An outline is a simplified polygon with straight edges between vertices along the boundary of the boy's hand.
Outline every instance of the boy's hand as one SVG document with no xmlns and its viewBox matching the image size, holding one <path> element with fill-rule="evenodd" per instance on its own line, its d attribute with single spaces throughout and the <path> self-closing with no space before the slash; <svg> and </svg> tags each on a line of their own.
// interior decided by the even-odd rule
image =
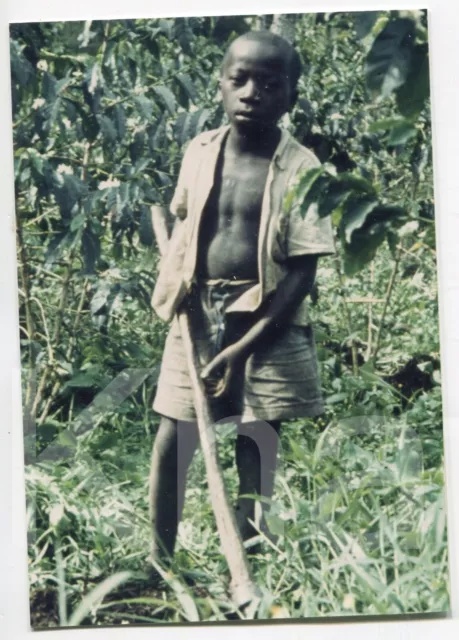
<svg viewBox="0 0 459 640">
<path fill-rule="evenodd" d="M 201 375 L 207 395 L 214 398 L 218 398 L 223 396 L 228 392 L 233 378 L 236 373 L 241 371 L 245 361 L 244 353 L 234 345 L 225 349 L 212 360 L 202 371 Z"/>
</svg>

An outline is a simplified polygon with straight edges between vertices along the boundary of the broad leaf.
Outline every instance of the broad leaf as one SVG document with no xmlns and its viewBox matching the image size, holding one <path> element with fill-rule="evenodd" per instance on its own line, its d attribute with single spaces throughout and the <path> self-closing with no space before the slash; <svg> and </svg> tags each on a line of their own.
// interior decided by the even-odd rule
<svg viewBox="0 0 459 640">
<path fill-rule="evenodd" d="M 151 214 L 150 207 L 143 205 L 141 209 L 139 229 L 139 238 L 141 243 L 146 246 L 153 246 L 154 242 L 154 235 L 152 223 L 152 218 Z"/>
<path fill-rule="evenodd" d="M 99 117 L 99 123 L 102 134 L 106 143 L 110 145 L 116 142 L 118 137 L 116 128 L 114 124 L 108 116 L 104 115 Z"/>
<path fill-rule="evenodd" d="M 369 125 L 369 132 L 387 131 L 392 129 L 400 124 L 405 122 L 405 118 L 396 117 L 398 118 L 389 118 L 377 121 Z"/>
<path fill-rule="evenodd" d="M 133 141 L 129 147 L 129 152 L 132 163 L 135 164 L 138 159 L 143 155 L 143 150 L 145 138 L 145 132 L 143 129 L 137 131 L 134 135 Z"/>
<path fill-rule="evenodd" d="M 291 188 L 285 200 L 285 207 L 288 211 L 295 200 L 301 205 L 302 202 L 307 195 L 312 186 L 324 170 L 322 166 L 311 169 L 302 174 L 297 185 Z M 303 207 L 302 210 L 305 214 Z"/>
<path fill-rule="evenodd" d="M 384 240 L 386 235 L 385 224 L 375 224 L 366 229 L 359 229 L 355 230 L 352 236 L 352 242 L 344 245 L 344 267 L 346 275 L 353 276 L 358 272 L 375 257 L 377 250 Z"/>
<path fill-rule="evenodd" d="M 169 88 L 164 85 L 154 86 L 153 89 L 154 91 L 161 100 L 168 110 L 171 115 L 174 115 L 176 110 L 176 101 L 174 96 L 172 92 Z"/>
<path fill-rule="evenodd" d="M 82 237 L 82 251 L 85 267 L 85 273 L 90 274 L 95 273 L 95 267 L 100 258 L 101 248 L 101 243 L 99 235 L 95 234 L 88 226 L 84 231 Z"/>
<path fill-rule="evenodd" d="M 349 186 L 339 181 L 333 181 L 329 180 L 320 195 L 318 206 L 318 212 L 320 217 L 325 217 L 331 214 L 342 205 L 351 192 Z"/>
<path fill-rule="evenodd" d="M 428 49 L 427 44 L 415 46 L 411 63 L 411 68 L 405 82 L 397 91 L 397 104 L 400 111 L 403 115 L 409 118 L 415 118 L 420 114 L 430 94 Z"/>
<path fill-rule="evenodd" d="M 106 579 L 83 598 L 72 614 L 68 622 L 68 626 L 78 626 L 89 614 L 93 610 L 100 604 L 106 595 L 120 586 L 124 582 L 130 578 L 131 574 L 130 572 L 125 571 L 113 575 Z"/>
<path fill-rule="evenodd" d="M 198 94 L 191 78 L 188 74 L 182 73 L 177 76 L 178 81 L 185 90 L 188 96 L 193 103 L 196 103 L 198 99 Z"/>
<path fill-rule="evenodd" d="M 398 124 L 391 130 L 387 141 L 390 146 L 398 146 L 404 144 L 413 138 L 417 135 L 417 129 L 409 121 L 403 121 Z"/>
<path fill-rule="evenodd" d="M 119 104 L 114 107 L 114 122 L 116 127 L 118 140 L 122 142 L 126 134 L 126 117 L 124 109 L 122 105 Z"/>
<path fill-rule="evenodd" d="M 399 18 L 389 22 L 375 40 L 367 58 L 366 67 L 366 79 L 370 89 L 380 92 L 383 96 L 387 96 L 402 85 L 406 80 L 410 70 L 415 37 L 415 25 L 412 20 L 405 18 Z"/>
<path fill-rule="evenodd" d="M 374 197 L 368 196 L 352 196 L 346 203 L 341 220 L 341 231 L 347 244 L 351 243 L 354 232 L 363 227 L 370 213 L 378 206 L 378 202 Z"/>
<path fill-rule="evenodd" d="M 152 116 L 154 106 L 151 100 L 150 100 L 144 96 L 139 96 L 135 98 L 135 103 L 138 109 L 141 114 L 146 120 L 150 120 Z"/>
<path fill-rule="evenodd" d="M 45 72 L 43 78 L 42 90 L 43 96 L 48 102 L 54 101 L 57 95 L 57 83 L 56 79 L 53 75 L 48 72 Z"/>
</svg>

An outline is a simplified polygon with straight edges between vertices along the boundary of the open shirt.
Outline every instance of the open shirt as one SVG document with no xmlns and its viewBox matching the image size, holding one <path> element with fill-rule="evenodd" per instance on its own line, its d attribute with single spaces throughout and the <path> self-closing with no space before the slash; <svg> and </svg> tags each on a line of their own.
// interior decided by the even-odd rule
<svg viewBox="0 0 459 640">
<path fill-rule="evenodd" d="M 312 152 L 298 143 L 286 130 L 281 130 L 281 137 L 270 164 L 262 202 L 258 242 L 258 267 L 259 281 L 236 300 L 227 311 L 248 312 L 255 311 L 266 297 L 274 292 L 288 273 L 287 259 L 291 257 L 305 255 L 328 255 L 334 253 L 333 235 L 330 217 L 319 218 L 317 205 L 312 204 L 304 217 L 300 212 L 300 202 L 294 200 L 289 207 L 284 206 L 286 195 L 302 173 L 321 164 Z M 196 281 L 196 267 L 199 248 L 198 244 L 200 223 L 205 206 L 213 186 L 216 166 L 222 144 L 229 129 L 229 125 L 199 135 L 190 142 L 185 152 L 175 192 L 170 207 L 170 212 L 182 222 L 175 225 L 166 255 L 162 260 L 152 299 L 152 306 L 161 319 L 170 322 L 181 303 Z M 304 300 L 290 319 L 291 324 L 306 325 L 310 323 L 307 300 Z"/>
</svg>

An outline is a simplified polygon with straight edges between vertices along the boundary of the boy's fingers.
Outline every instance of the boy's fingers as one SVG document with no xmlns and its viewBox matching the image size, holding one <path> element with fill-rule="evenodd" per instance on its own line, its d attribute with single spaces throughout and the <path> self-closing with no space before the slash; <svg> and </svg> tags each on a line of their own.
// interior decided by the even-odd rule
<svg viewBox="0 0 459 640">
<path fill-rule="evenodd" d="M 217 398 L 218 398 L 222 396 L 227 393 L 230 377 L 230 373 L 229 369 L 227 369 L 223 378 L 220 379 L 218 383 L 216 388 L 216 392 L 212 395 Z"/>
</svg>

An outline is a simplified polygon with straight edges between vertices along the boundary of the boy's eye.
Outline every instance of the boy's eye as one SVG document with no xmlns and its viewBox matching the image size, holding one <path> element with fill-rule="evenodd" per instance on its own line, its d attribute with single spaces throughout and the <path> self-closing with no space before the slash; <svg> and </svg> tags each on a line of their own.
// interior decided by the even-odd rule
<svg viewBox="0 0 459 640">
<path fill-rule="evenodd" d="M 238 85 L 242 85 L 245 81 L 245 80 L 244 76 L 240 75 L 236 75 L 238 76 L 231 76 L 230 79 L 233 83 L 234 84 Z"/>
</svg>

